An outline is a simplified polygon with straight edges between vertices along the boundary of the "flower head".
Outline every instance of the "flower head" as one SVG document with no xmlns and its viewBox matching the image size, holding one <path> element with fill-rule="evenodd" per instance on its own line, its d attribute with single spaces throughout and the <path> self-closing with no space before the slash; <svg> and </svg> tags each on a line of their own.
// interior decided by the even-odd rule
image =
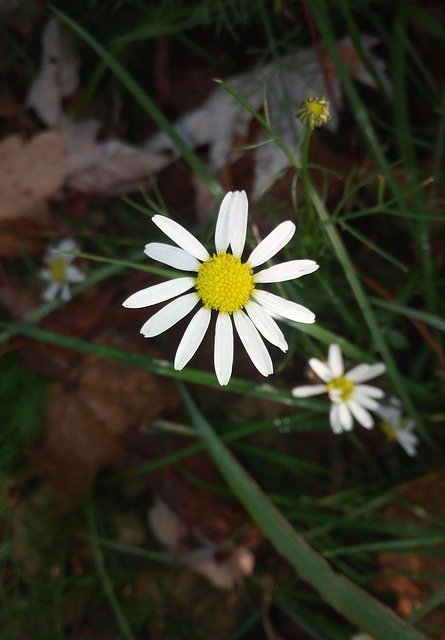
<svg viewBox="0 0 445 640">
<path fill-rule="evenodd" d="M 313 260 L 295 260 L 279 264 L 254 273 L 255 268 L 263 264 L 280 251 L 294 235 L 295 225 L 289 221 L 281 223 L 254 249 L 246 260 L 242 260 L 246 236 L 248 205 L 245 191 L 228 192 L 221 203 L 215 230 L 215 252 L 211 256 L 198 240 L 179 224 L 161 215 L 154 215 L 152 220 L 177 246 L 160 243 L 151 243 L 145 246 L 145 253 L 150 257 L 177 269 L 192 272 L 189 276 L 170 280 L 136 292 L 123 303 L 124 307 L 139 308 L 174 299 L 149 319 L 140 330 L 145 337 L 156 336 L 170 328 L 199 305 L 199 309 L 192 318 L 179 344 L 174 362 L 175 369 L 182 370 L 198 349 L 208 328 L 212 313 L 216 312 L 214 359 L 215 371 L 220 385 L 226 385 L 231 377 L 233 362 L 233 325 L 251 360 L 261 374 L 268 377 L 273 371 L 272 361 L 261 336 L 284 351 L 288 348 L 283 334 L 272 316 L 285 318 L 304 323 L 314 323 L 315 315 L 305 307 L 263 290 L 258 285 L 289 280 L 314 272 L 319 267 Z"/>
<path fill-rule="evenodd" d="M 374 425 L 373 419 L 368 410 L 376 411 L 379 407 L 377 399 L 382 398 L 384 394 L 382 390 L 373 386 L 361 384 L 384 373 L 386 369 L 384 363 L 370 364 L 360 364 L 345 373 L 342 353 L 339 345 L 333 344 L 329 346 L 328 361 L 323 362 L 315 358 L 309 359 L 309 364 L 312 369 L 323 382 L 323 384 L 297 387 L 292 390 L 292 394 L 296 397 L 305 397 L 327 393 L 332 403 L 330 411 L 330 423 L 334 434 L 352 430 L 354 417 L 364 428 L 371 429 Z"/>
<path fill-rule="evenodd" d="M 417 446 L 419 443 L 419 439 L 417 435 L 413 433 L 416 425 L 414 421 L 406 418 L 402 418 L 402 412 L 401 403 L 399 399 L 395 397 L 390 397 L 388 405 L 380 405 L 376 412 L 381 419 L 380 427 L 389 440 L 396 440 L 410 457 L 415 457 L 417 454 Z"/>
<path fill-rule="evenodd" d="M 309 97 L 301 102 L 297 110 L 297 116 L 302 123 L 312 129 L 321 126 L 330 120 L 331 116 L 329 103 L 326 97 Z"/>
<path fill-rule="evenodd" d="M 58 244 L 50 246 L 47 250 L 44 259 L 44 261 L 47 266 L 39 271 L 39 276 L 48 283 L 42 294 L 43 299 L 47 301 L 52 301 L 60 294 L 62 300 L 68 301 L 71 297 L 69 284 L 82 282 L 86 277 L 76 266 L 72 265 L 75 255 L 69 255 L 78 251 L 78 245 L 73 239 L 63 239 Z"/>
</svg>

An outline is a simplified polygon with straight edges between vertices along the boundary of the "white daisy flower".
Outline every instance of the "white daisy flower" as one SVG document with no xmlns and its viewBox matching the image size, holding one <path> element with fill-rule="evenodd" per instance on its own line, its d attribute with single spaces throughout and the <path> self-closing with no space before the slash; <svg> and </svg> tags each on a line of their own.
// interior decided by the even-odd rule
<svg viewBox="0 0 445 640">
<path fill-rule="evenodd" d="M 311 358 L 308 363 L 312 369 L 325 384 L 295 387 L 291 393 L 296 397 L 307 397 L 327 392 L 332 403 L 330 411 L 330 423 L 334 434 L 352 430 L 354 417 L 364 428 L 371 429 L 374 425 L 373 419 L 368 410 L 376 411 L 379 407 L 377 400 L 384 396 L 384 392 L 379 388 L 361 383 L 365 382 L 384 373 L 387 367 L 382 363 L 357 365 L 345 374 L 344 369 L 343 357 L 340 347 L 335 344 L 329 346 L 328 361 L 323 362 L 316 358 Z"/>
<path fill-rule="evenodd" d="M 419 439 L 417 435 L 413 433 L 416 426 L 415 421 L 406 418 L 402 418 L 402 409 L 400 400 L 395 397 L 390 397 L 388 405 L 380 405 L 376 413 L 382 420 L 380 426 L 383 432 L 387 435 L 388 439 L 397 441 L 400 445 L 411 458 L 417 456 L 417 447 L 419 443 Z"/>
<path fill-rule="evenodd" d="M 314 323 L 315 317 L 311 311 L 299 304 L 258 288 L 258 285 L 286 281 L 314 272 L 319 267 L 313 260 L 295 260 L 279 264 L 254 273 L 254 269 L 274 256 L 291 240 L 296 226 L 290 221 L 283 222 L 258 244 L 244 263 L 242 259 L 246 236 L 248 207 L 247 195 L 244 191 L 228 192 L 221 203 L 215 230 L 215 252 L 211 256 L 198 240 L 179 224 L 161 215 L 154 215 L 152 220 L 177 246 L 151 242 L 145 248 L 146 255 L 170 266 L 193 274 L 151 286 L 135 293 L 122 304 L 126 307 L 139 308 L 152 305 L 175 298 L 148 320 L 140 330 L 145 337 L 156 336 L 170 328 L 199 305 L 199 309 L 191 320 L 179 344 L 174 362 L 175 370 L 182 370 L 196 352 L 209 326 L 212 310 L 217 312 L 215 331 L 214 363 L 217 379 L 222 386 L 228 383 L 232 374 L 234 344 L 233 324 L 251 360 L 261 374 L 268 377 L 273 371 L 272 361 L 261 336 L 284 351 L 289 349 L 284 336 L 272 316 L 285 318 L 304 323 Z"/>
<path fill-rule="evenodd" d="M 75 257 L 74 255 L 68 255 L 78 251 L 78 245 L 73 239 L 63 239 L 57 245 L 53 245 L 48 248 L 44 258 L 44 261 L 47 267 L 39 271 L 39 276 L 49 283 L 41 295 L 45 301 L 53 301 L 60 294 L 62 300 L 67 301 L 71 299 L 70 288 L 69 284 L 82 282 L 86 276 L 75 266 L 71 264 Z"/>
</svg>

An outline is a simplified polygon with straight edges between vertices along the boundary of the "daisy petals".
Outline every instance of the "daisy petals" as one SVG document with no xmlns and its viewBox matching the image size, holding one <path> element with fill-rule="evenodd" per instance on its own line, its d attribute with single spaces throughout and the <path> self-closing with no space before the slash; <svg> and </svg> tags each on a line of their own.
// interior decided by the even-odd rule
<svg viewBox="0 0 445 640">
<path fill-rule="evenodd" d="M 231 221 L 231 233 L 230 244 L 232 249 L 233 255 L 239 257 L 242 255 L 245 243 L 247 226 L 248 210 L 248 201 L 245 191 L 235 192 L 231 205 L 230 215 Z"/>
<path fill-rule="evenodd" d="M 174 268 L 187 271 L 197 271 L 201 263 L 192 255 L 181 248 L 162 243 L 150 243 L 145 246 L 144 252 L 147 256 L 164 264 L 166 264 Z"/>
<path fill-rule="evenodd" d="M 330 410 L 330 422 L 332 430 L 334 434 L 338 434 L 342 433 L 343 429 L 341 423 L 339 413 L 339 405 L 335 404 L 332 404 Z"/>
<path fill-rule="evenodd" d="M 229 314 L 223 313 L 219 313 L 217 317 L 215 328 L 214 364 L 217 378 L 221 386 L 225 386 L 229 381 L 231 376 L 233 364 L 233 328 L 231 319 Z"/>
<path fill-rule="evenodd" d="M 232 204 L 238 192 L 228 192 L 225 196 L 221 203 L 216 224 L 215 233 L 215 247 L 217 253 L 221 253 L 226 252 L 230 241 L 232 224 L 232 211 L 233 209 Z"/>
<path fill-rule="evenodd" d="M 204 261 L 210 257 L 207 251 L 201 243 L 189 232 L 181 225 L 168 217 L 156 214 L 152 217 L 152 221 L 169 237 L 180 247 L 194 256 L 199 260 Z"/>
<path fill-rule="evenodd" d="M 316 374 L 322 381 L 327 383 L 334 377 L 328 365 L 320 360 L 316 358 L 310 358 L 308 362 L 309 365 Z"/>
<path fill-rule="evenodd" d="M 344 431 L 351 431 L 353 427 L 353 419 L 351 413 L 348 408 L 346 404 L 340 402 L 338 412 L 340 422 Z"/>
<path fill-rule="evenodd" d="M 248 259 L 248 262 L 251 268 L 257 267 L 265 262 L 275 255 L 290 241 L 294 234 L 296 227 L 291 221 L 285 221 L 279 225 L 261 241 L 253 251 Z"/>
<path fill-rule="evenodd" d="M 163 302 L 183 293 L 193 287 L 195 283 L 195 279 L 190 277 L 186 277 L 169 280 L 149 287 L 136 292 L 123 302 L 123 306 L 129 308 L 140 308 Z"/>
<path fill-rule="evenodd" d="M 86 276 L 85 275 L 82 271 L 75 266 L 71 265 L 69 265 L 66 270 L 66 280 L 71 283 L 79 283 L 84 281 Z"/>
<path fill-rule="evenodd" d="M 347 373 L 347 377 L 356 383 L 360 382 L 364 382 L 379 376 L 383 374 L 386 370 L 386 367 L 384 363 L 377 363 L 375 364 L 361 364 L 356 366 Z"/>
<path fill-rule="evenodd" d="M 326 385 L 301 385 L 303 386 L 292 388 L 291 392 L 293 396 L 301 398 L 308 397 L 316 395 L 320 395 L 326 391 Z"/>
<path fill-rule="evenodd" d="M 233 313 L 233 318 L 237 332 L 248 354 L 254 365 L 262 375 L 267 376 L 273 372 L 273 365 L 269 354 L 255 326 L 248 316 L 240 310 Z"/>
<path fill-rule="evenodd" d="M 307 308 L 297 303 L 285 299 L 269 292 L 260 290 L 254 290 L 253 295 L 257 302 L 263 306 L 274 315 L 298 322 L 303 323 L 313 323 L 315 320 L 315 315 Z"/>
<path fill-rule="evenodd" d="M 383 398 L 385 394 L 383 390 L 377 387 L 369 385 L 360 384 L 355 386 L 355 394 L 357 398 L 361 398 L 362 396 L 366 396 L 378 399 Z"/>
<path fill-rule="evenodd" d="M 48 301 L 46 302 L 53 301 L 55 298 L 60 288 L 59 284 L 55 282 L 53 282 L 43 291 L 42 296 L 43 300 Z"/>
<path fill-rule="evenodd" d="M 374 426 L 374 422 L 369 412 L 362 406 L 356 402 L 351 400 L 348 404 L 349 409 L 358 422 L 366 429 L 370 429 Z"/>
<path fill-rule="evenodd" d="M 267 340 L 279 348 L 285 353 L 288 349 L 288 345 L 281 330 L 273 319 L 262 306 L 251 300 L 249 300 L 245 307 L 247 313 L 257 329 L 263 336 Z"/>
<path fill-rule="evenodd" d="M 344 372 L 344 368 L 343 357 L 340 347 L 336 344 L 331 344 L 329 348 L 328 359 L 329 366 L 331 370 L 333 377 L 338 377 L 342 376 Z"/>
<path fill-rule="evenodd" d="M 140 333 L 147 337 L 153 337 L 158 335 L 167 330 L 182 319 L 195 307 L 199 300 L 198 295 L 194 292 L 178 298 L 169 303 L 159 311 L 152 316 L 141 328 Z"/>
<path fill-rule="evenodd" d="M 211 311 L 203 306 L 193 317 L 184 333 L 177 350 L 174 363 L 174 368 L 177 370 L 182 370 L 196 352 L 202 341 L 209 325 L 211 316 Z"/>
<path fill-rule="evenodd" d="M 320 267 L 315 261 L 309 260 L 294 260 L 275 265 L 259 272 L 254 276 L 255 282 L 260 283 L 265 283 L 282 282 L 288 280 L 295 279 L 314 272 Z"/>
</svg>

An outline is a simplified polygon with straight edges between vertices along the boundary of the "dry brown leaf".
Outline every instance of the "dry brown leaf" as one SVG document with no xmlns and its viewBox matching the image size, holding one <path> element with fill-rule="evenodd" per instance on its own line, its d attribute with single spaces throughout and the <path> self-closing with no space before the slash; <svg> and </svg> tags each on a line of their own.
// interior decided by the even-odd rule
<svg viewBox="0 0 445 640">
<path fill-rule="evenodd" d="M 382 568 L 382 574 L 375 582 L 381 588 L 391 591 L 397 597 L 397 611 L 402 617 L 406 617 L 420 606 L 441 587 L 441 582 L 432 580 L 418 580 L 414 581 L 400 574 L 407 572 L 445 573 L 445 560 L 440 552 L 435 557 L 431 547 L 432 555 L 427 556 L 410 554 L 390 553 L 379 553 L 379 561 Z M 420 513 L 425 512 L 443 520 L 445 516 L 445 501 L 443 491 L 443 487 L 445 480 L 445 470 L 422 476 L 399 487 L 397 493 L 401 499 L 400 503 L 389 505 L 385 510 L 385 515 L 390 519 L 420 525 L 424 523 L 423 519 L 415 515 L 416 510 Z M 445 604 L 441 604 L 422 620 L 426 625 L 431 624 L 432 628 L 445 628 Z M 441 640 L 445 640 L 445 633 L 438 631 L 431 631 L 431 637 Z M 408 505 L 415 505 L 415 509 L 411 510 Z"/>
<path fill-rule="evenodd" d="M 65 143 L 61 134 L 54 131 L 49 131 L 37 135 L 28 142 L 24 142 L 18 135 L 12 135 L 0 142 L 0 220 L 12 220 L 24 217 L 38 217 L 46 214 L 46 202 L 64 184 L 67 174 L 64 158 L 66 151 Z"/>
<path fill-rule="evenodd" d="M 148 512 L 148 520 L 154 535 L 161 543 L 176 554 L 180 551 L 179 559 L 205 578 L 218 589 L 230 591 L 244 578 L 252 574 L 255 563 L 255 558 L 251 550 L 243 546 L 235 546 L 227 542 L 217 545 L 202 537 L 200 531 L 196 527 L 190 528 L 174 513 L 162 499 L 157 496 L 153 505 Z"/>
<path fill-rule="evenodd" d="M 53 16 L 46 26 L 42 36 L 42 57 L 40 69 L 30 88 L 26 101 L 26 106 L 35 110 L 40 119 L 47 125 L 52 126 L 57 125 L 62 115 L 62 103 L 63 99 L 73 94 L 77 89 L 79 82 L 78 73 L 79 61 L 69 50 L 67 46 L 67 39 L 62 37 L 60 21 Z"/>
<path fill-rule="evenodd" d="M 38 471 L 46 478 L 59 501 L 65 506 L 70 506 L 85 497 L 91 488 L 97 473 L 101 469 L 123 465 L 126 457 L 120 437 L 126 430 L 139 427 L 143 423 L 148 423 L 161 413 L 175 409 L 179 403 L 179 395 L 173 383 L 161 379 L 146 371 L 139 370 L 120 362 L 104 360 L 93 356 L 86 356 L 71 375 L 70 385 L 57 383 L 52 386 L 47 406 L 47 416 L 48 430 L 41 443 L 35 450 L 33 456 Z M 151 346 L 148 354 L 159 358 L 160 352 Z"/>
</svg>

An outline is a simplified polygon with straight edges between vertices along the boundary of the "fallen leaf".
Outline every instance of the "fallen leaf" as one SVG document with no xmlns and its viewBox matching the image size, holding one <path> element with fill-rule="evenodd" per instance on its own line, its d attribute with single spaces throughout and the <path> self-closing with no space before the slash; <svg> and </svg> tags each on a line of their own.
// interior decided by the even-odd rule
<svg viewBox="0 0 445 640">
<path fill-rule="evenodd" d="M 338 126 L 339 110 L 342 103 L 341 87 L 332 65 L 328 70 L 322 67 L 315 48 L 308 48 L 248 72 L 227 79 L 226 84 L 250 103 L 254 109 L 261 112 L 267 99 L 268 117 L 272 127 L 288 147 L 296 153 L 304 128 L 295 115 L 296 106 L 308 95 L 322 96 L 327 92 L 325 81 L 327 71 L 332 81 L 330 85 L 332 94 L 331 109 L 332 118 L 325 127 L 335 132 Z M 196 148 L 209 145 L 209 165 L 215 173 L 220 173 L 224 167 L 235 162 L 240 156 L 240 151 L 236 150 L 236 140 L 248 140 L 252 117 L 249 111 L 222 86 L 214 90 L 201 107 L 181 117 L 175 124 L 176 129 L 191 147 Z M 261 133 L 256 141 L 258 145 L 253 152 L 254 164 L 253 197 L 257 198 L 288 166 L 289 160 L 282 150 L 273 142 L 268 142 L 270 135 Z M 349 39 L 345 39 L 337 45 L 354 77 L 371 87 L 375 86 L 375 81 L 361 61 Z M 147 141 L 144 149 L 154 154 L 171 154 L 172 159 L 177 158 L 177 151 L 165 133 L 159 132 Z M 372 58 L 377 73 L 384 84 L 388 86 L 384 63 L 373 54 L 371 48 L 377 43 L 374 38 L 364 35 L 362 39 L 362 45 L 368 56 Z"/>
<path fill-rule="evenodd" d="M 24 217 L 40 217 L 47 212 L 46 202 L 65 182 L 67 175 L 67 171 L 64 161 L 66 150 L 62 135 L 54 130 L 35 135 L 29 142 L 24 142 L 18 135 L 12 135 L 3 140 L 0 144 L 0 219 L 9 221 Z"/>
<path fill-rule="evenodd" d="M 403 617 L 407 617 L 440 589 L 442 584 L 439 580 L 423 579 L 414 580 L 401 575 L 406 572 L 420 573 L 441 573 L 445 575 L 445 561 L 441 552 L 442 548 L 438 547 L 438 553 L 434 556 L 434 547 L 431 547 L 431 553 L 427 555 L 410 553 L 392 553 L 388 552 L 379 554 L 379 562 L 382 569 L 382 574 L 376 578 L 376 586 L 391 592 L 397 597 L 397 611 Z M 445 516 L 445 502 L 442 488 L 445 481 L 445 470 L 431 473 L 406 483 L 397 488 L 398 501 L 385 508 L 385 516 L 390 520 L 421 525 L 425 522 L 420 514 L 425 513 L 442 520 Z M 421 620 L 425 626 L 431 625 L 430 637 L 444 640 L 445 634 L 437 629 L 445 628 L 445 604 L 442 603 Z"/>
<path fill-rule="evenodd" d="M 47 24 L 42 35 L 42 57 L 40 69 L 29 90 L 26 102 L 26 106 L 33 109 L 44 123 L 49 126 L 57 125 L 62 115 L 62 100 L 73 94 L 77 89 L 79 82 L 78 72 L 79 64 L 78 60 L 69 49 L 66 36 L 62 37 L 62 30 L 60 22 L 57 18 L 52 17 Z"/>
<path fill-rule="evenodd" d="M 253 573 L 255 562 L 255 558 L 251 550 L 243 546 L 236 546 L 227 541 L 218 545 L 216 545 L 201 537 L 199 529 L 189 527 L 157 496 L 153 505 L 148 512 L 148 520 L 153 533 L 158 540 L 171 551 L 176 554 L 181 551 L 177 557 L 195 571 L 204 577 L 214 586 L 219 589 L 228 591 L 232 589 L 243 579 Z"/>
<path fill-rule="evenodd" d="M 120 467 L 126 462 L 126 453 L 120 437 L 126 430 L 138 428 L 143 424 L 148 424 L 161 413 L 171 411 L 179 405 L 179 395 L 173 382 L 163 380 L 149 372 L 140 370 L 120 362 L 106 360 L 93 356 L 85 356 L 68 378 L 68 384 L 56 383 L 51 387 L 46 413 L 48 429 L 41 443 L 33 450 L 33 459 L 39 473 L 44 476 L 61 504 L 68 507 L 82 500 L 91 489 L 97 472 L 103 469 Z M 160 352 L 154 347 L 150 347 L 144 351 L 153 357 L 160 357 Z M 111 341 L 109 333 L 104 333 L 100 338 L 108 345 Z"/>
</svg>

